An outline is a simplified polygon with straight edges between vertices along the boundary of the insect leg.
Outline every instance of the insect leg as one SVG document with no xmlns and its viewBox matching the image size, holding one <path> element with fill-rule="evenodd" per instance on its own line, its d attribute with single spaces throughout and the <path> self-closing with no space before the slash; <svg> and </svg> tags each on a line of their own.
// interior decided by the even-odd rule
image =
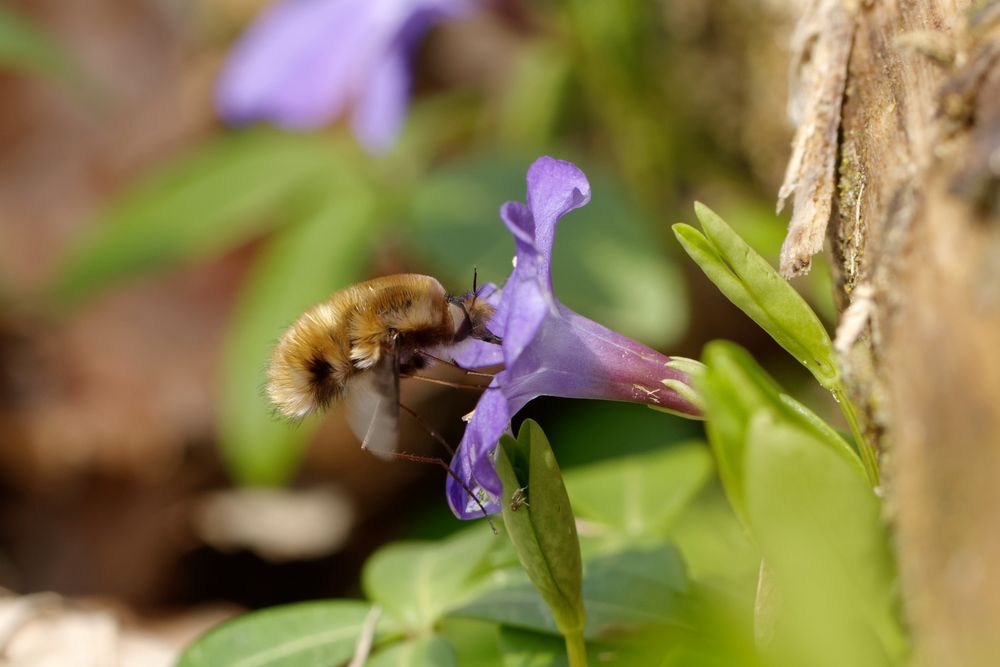
<svg viewBox="0 0 1000 667">
<path fill-rule="evenodd" d="M 497 531 L 484 505 L 463 480 L 459 478 L 445 461 L 438 457 L 426 457 L 403 452 L 395 452 L 394 456 L 410 461 L 435 464 L 443 467 L 446 471 L 476 503 L 486 519 L 493 533 L 497 535 Z M 445 447 L 450 454 L 454 457 L 454 450 L 442 436 L 432 429 L 426 423 L 415 411 L 400 403 L 399 407 L 410 415 L 427 431 L 429 435 Z"/>
</svg>

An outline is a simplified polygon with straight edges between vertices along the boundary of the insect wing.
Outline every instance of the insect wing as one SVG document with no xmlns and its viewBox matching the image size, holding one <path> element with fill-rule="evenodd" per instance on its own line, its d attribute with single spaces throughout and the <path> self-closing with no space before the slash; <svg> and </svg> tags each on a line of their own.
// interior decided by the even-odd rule
<svg viewBox="0 0 1000 667">
<path fill-rule="evenodd" d="M 382 354 L 378 362 L 351 382 L 344 399 L 347 419 L 354 435 L 362 441 L 362 447 L 383 458 L 390 458 L 396 452 L 399 436 L 399 375 L 398 352 L 394 349 Z"/>
</svg>

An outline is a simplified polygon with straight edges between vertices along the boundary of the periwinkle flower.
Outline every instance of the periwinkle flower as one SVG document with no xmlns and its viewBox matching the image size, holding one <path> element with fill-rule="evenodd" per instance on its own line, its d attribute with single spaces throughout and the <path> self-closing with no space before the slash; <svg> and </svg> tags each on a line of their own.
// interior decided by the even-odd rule
<svg viewBox="0 0 1000 667">
<path fill-rule="evenodd" d="M 626 401 L 643 403 L 697 419 L 701 414 L 686 370 L 697 362 L 666 356 L 582 316 L 561 304 L 552 291 L 551 260 L 557 220 L 590 200 L 590 186 L 582 170 L 568 162 L 542 156 L 530 166 L 527 176 L 527 203 L 509 202 L 501 206 L 501 218 L 514 236 L 516 248 L 515 267 L 501 291 L 483 295 L 496 305 L 496 312 L 488 327 L 503 340 L 501 346 L 469 341 L 451 352 L 458 365 L 471 368 L 503 363 L 505 369 L 497 374 L 478 402 L 452 464 L 454 476 L 447 479 L 447 497 L 452 510 L 460 519 L 482 517 L 482 510 L 465 488 L 471 490 L 490 514 L 499 511 L 500 482 L 494 468 L 494 450 L 511 419 L 527 402 L 541 395 Z"/>
<path fill-rule="evenodd" d="M 217 109 L 227 122 L 240 123 L 263 120 L 291 130 L 315 129 L 331 122 L 351 107 L 351 125 L 358 140 L 371 152 L 381 152 L 389 148 L 397 135 L 406 111 L 410 86 L 410 60 L 417 44 L 426 32 L 438 22 L 459 15 L 472 6 L 475 0 L 281 0 L 264 10 L 234 48 L 222 70 L 216 89 Z"/>
</svg>

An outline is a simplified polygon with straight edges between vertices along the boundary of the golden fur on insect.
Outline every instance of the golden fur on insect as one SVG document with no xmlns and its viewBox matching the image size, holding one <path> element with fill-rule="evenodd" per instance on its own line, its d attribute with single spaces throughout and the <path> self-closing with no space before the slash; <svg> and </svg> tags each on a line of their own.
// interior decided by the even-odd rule
<svg viewBox="0 0 1000 667">
<path fill-rule="evenodd" d="M 486 340 L 496 339 L 485 327 L 493 312 L 493 307 L 473 295 L 460 299 L 450 299 L 438 281 L 428 276 L 405 274 L 374 279 L 335 292 L 325 301 L 311 307 L 283 334 L 273 352 L 268 371 L 267 393 L 279 412 L 288 418 L 299 418 L 340 398 L 354 377 L 376 366 L 387 353 L 396 355 L 396 373 L 422 367 L 424 359 L 418 352 L 455 342 L 469 336 Z"/>
</svg>

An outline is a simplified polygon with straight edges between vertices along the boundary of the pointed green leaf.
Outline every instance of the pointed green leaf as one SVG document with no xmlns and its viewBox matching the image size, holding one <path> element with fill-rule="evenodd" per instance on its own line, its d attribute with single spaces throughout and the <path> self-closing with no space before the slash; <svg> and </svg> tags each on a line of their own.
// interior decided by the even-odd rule
<svg viewBox="0 0 1000 667">
<path fill-rule="evenodd" d="M 771 326 L 768 333 L 809 369 L 824 387 L 833 388 L 839 381 L 837 362 L 832 342 L 823 324 L 797 291 L 762 257 L 740 238 L 738 234 L 708 207 L 696 201 L 695 210 L 707 236 L 766 315 Z"/>
<path fill-rule="evenodd" d="M 774 413 L 763 409 L 753 417 L 747 436 L 746 489 L 747 507 L 752 529 L 780 598 L 774 630 L 776 650 L 790 653 L 796 664 L 825 665 L 893 665 L 901 658 L 906 646 L 895 610 L 896 577 L 879 501 L 863 477 L 807 430 L 776 417 Z"/>
<path fill-rule="evenodd" d="M 266 609 L 243 615 L 215 627 L 186 648 L 176 667 L 328 667 L 346 662 L 352 655 L 371 607 L 369 603 L 341 600 L 329 600 L 294 604 Z M 379 621 L 376 642 L 392 631 L 389 623 Z"/>
<path fill-rule="evenodd" d="M 704 237 L 688 225 L 674 225 L 674 231 L 685 250 L 729 299 L 763 328 L 773 338 L 802 364 L 807 367 L 824 387 L 832 389 L 840 381 L 832 342 L 821 321 L 793 287 L 763 258 L 748 245 L 716 214 L 701 203 L 695 203 L 695 210 L 705 232 Z"/>
<path fill-rule="evenodd" d="M 538 424 L 530 419 L 523 423 L 516 442 L 507 435 L 502 439 L 497 458 L 497 471 L 503 484 L 503 511 L 504 523 L 519 558 L 529 577 L 551 609 L 557 625 L 565 633 L 578 632 L 584 625 L 584 612 L 581 595 L 582 565 L 574 518 L 562 477 L 547 439 Z M 515 492 L 522 498 L 514 502 Z"/>
<path fill-rule="evenodd" d="M 286 482 L 297 469 L 305 444 L 313 433 L 315 422 L 291 423 L 277 418 L 264 393 L 266 367 L 274 344 L 285 328 L 310 305 L 323 299 L 336 289 L 358 281 L 366 256 L 367 241 L 371 234 L 373 204 L 365 191 L 359 189 L 352 194 L 333 197 L 304 219 L 277 234 L 264 249 L 247 277 L 234 314 L 223 352 L 219 436 L 224 460 L 236 480 L 245 484 L 278 484 Z"/>
<path fill-rule="evenodd" d="M 148 177 L 103 216 L 73 252 L 55 282 L 55 294 L 67 303 L 75 302 L 117 281 L 152 269 L 211 256 L 257 236 L 281 220 L 280 211 L 297 200 L 344 186 L 344 191 L 352 191 L 358 186 L 334 144 L 311 137 L 288 135 L 267 131 L 253 131 L 223 136 Z"/>
<path fill-rule="evenodd" d="M 710 241 L 698 230 L 684 223 L 677 223 L 671 227 L 682 247 L 708 277 L 732 303 L 738 307 L 766 330 L 776 327 L 767 313 L 754 299 L 752 295 L 732 270 Z"/>
<path fill-rule="evenodd" d="M 362 575 L 362 585 L 368 598 L 382 606 L 387 614 L 412 633 L 428 631 L 444 613 L 461 603 L 470 592 L 474 573 L 479 569 L 491 547 L 496 544 L 497 538 L 491 534 L 485 525 L 478 525 L 473 528 L 440 542 L 396 542 L 380 549 L 366 562 Z"/>
<path fill-rule="evenodd" d="M 574 469 L 566 475 L 566 486 L 578 517 L 607 526 L 627 537 L 661 536 L 689 502 L 708 481 L 712 472 L 711 456 L 704 442 L 689 442 L 676 444 L 660 450 Z"/>
</svg>

